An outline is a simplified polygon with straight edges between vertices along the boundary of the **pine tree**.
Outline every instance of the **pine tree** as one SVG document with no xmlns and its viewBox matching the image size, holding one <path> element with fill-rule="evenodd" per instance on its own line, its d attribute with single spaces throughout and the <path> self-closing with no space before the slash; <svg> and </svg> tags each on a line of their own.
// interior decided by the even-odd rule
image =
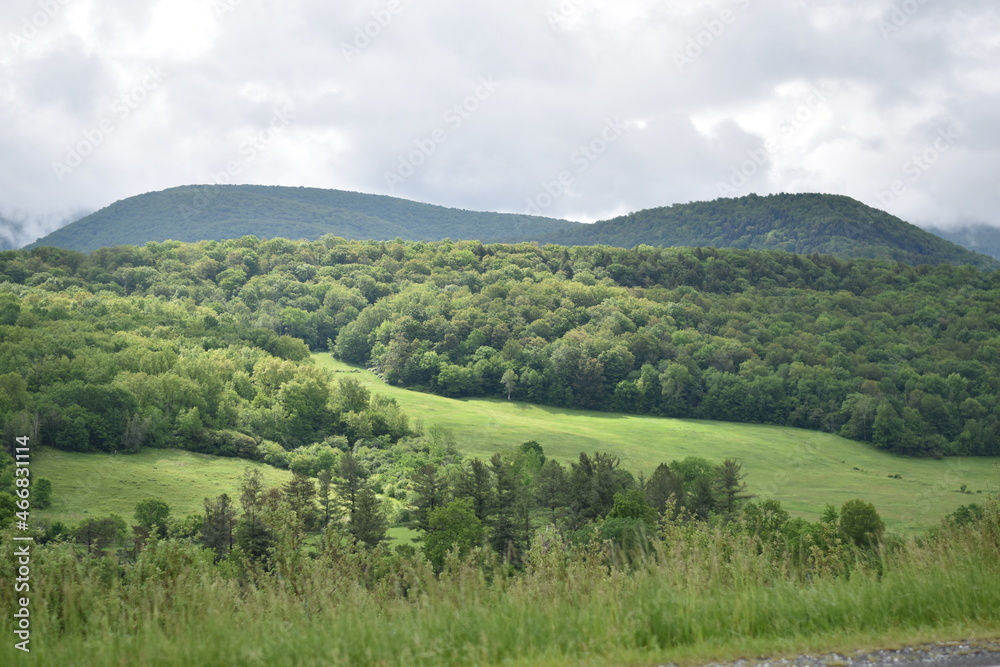
<svg viewBox="0 0 1000 667">
<path fill-rule="evenodd" d="M 320 529 L 325 530 L 328 526 L 333 513 L 334 503 L 331 496 L 332 480 L 331 472 L 327 469 L 322 469 L 318 475 L 319 489 L 318 498 L 321 509 L 319 519 Z"/>
<path fill-rule="evenodd" d="M 527 494 L 513 468 L 498 452 L 490 459 L 490 467 L 495 485 L 495 514 L 491 539 L 491 543 L 497 553 L 515 565 L 519 565 L 530 541 L 530 522 L 528 518 L 528 501 Z"/>
<path fill-rule="evenodd" d="M 729 519 L 733 518 L 744 501 L 755 496 L 746 493 L 747 485 L 744 480 L 747 474 L 741 472 L 742 465 L 734 459 L 726 459 L 721 465 L 716 468 L 716 488 L 719 493 L 718 508 Z"/>
<path fill-rule="evenodd" d="M 205 516 L 201 531 L 202 535 L 202 544 L 207 548 L 215 552 L 215 561 L 222 560 L 231 550 L 234 543 L 234 530 L 236 522 L 236 514 L 235 509 L 228 495 L 223 493 L 214 500 L 205 499 Z"/>
<path fill-rule="evenodd" d="M 381 502 L 371 487 L 364 485 L 358 491 L 356 495 L 356 502 L 349 518 L 347 530 L 356 540 L 369 548 L 373 548 L 386 539 L 387 521 Z"/>
<path fill-rule="evenodd" d="M 553 459 L 549 459 L 544 464 L 539 472 L 536 480 L 538 505 L 551 510 L 553 518 L 555 518 L 556 508 L 567 506 L 567 481 L 565 469 L 559 462 Z"/>
<path fill-rule="evenodd" d="M 315 504 L 316 490 L 314 482 L 304 474 L 296 473 L 282 488 L 282 492 L 289 506 L 296 516 L 303 527 L 308 530 L 315 526 L 317 515 Z"/>
<path fill-rule="evenodd" d="M 367 472 L 352 452 L 346 452 L 341 458 L 336 467 L 334 483 L 338 496 L 340 508 L 344 515 L 349 517 L 355 509 L 358 494 L 364 485 L 364 481 L 368 476 Z"/>
<path fill-rule="evenodd" d="M 429 529 L 429 514 L 446 503 L 448 492 L 447 481 L 438 472 L 436 467 L 432 464 L 425 464 L 414 473 L 411 479 L 414 496 L 414 526 L 419 529 L 425 531 Z"/>
<path fill-rule="evenodd" d="M 240 491 L 240 501 L 244 514 L 249 521 L 254 522 L 257 518 L 257 514 L 260 510 L 264 488 L 262 472 L 258 469 L 247 466 L 244 470 L 241 480 Z"/>
<path fill-rule="evenodd" d="M 472 502 L 473 510 L 480 521 L 486 523 L 493 511 L 495 502 L 494 491 L 489 469 L 482 460 L 475 458 L 469 464 L 469 468 L 463 473 L 455 496 L 469 498 Z"/>
</svg>

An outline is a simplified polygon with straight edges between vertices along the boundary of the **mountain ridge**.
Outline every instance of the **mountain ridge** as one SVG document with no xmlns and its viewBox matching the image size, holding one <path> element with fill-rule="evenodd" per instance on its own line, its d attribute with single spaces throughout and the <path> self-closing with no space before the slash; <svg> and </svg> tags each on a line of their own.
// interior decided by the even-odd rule
<svg viewBox="0 0 1000 667">
<path fill-rule="evenodd" d="M 82 218 L 26 246 L 52 245 L 85 252 L 111 245 L 142 245 L 150 241 L 220 240 L 250 235 L 265 238 L 315 239 L 327 234 L 353 239 L 429 241 L 466 239 L 487 242 L 536 242 L 562 245 L 683 246 L 781 250 L 801 254 L 829 254 L 848 259 L 875 259 L 920 264 L 970 264 L 989 269 L 1000 268 L 999 262 L 846 196 L 814 193 L 797 194 L 751 195 L 645 209 L 591 224 L 522 214 L 469 211 L 385 196 L 329 189 L 254 185 L 188 185 L 128 197 Z"/>
<path fill-rule="evenodd" d="M 220 240 L 248 235 L 266 238 L 315 239 L 327 234 L 362 240 L 439 240 L 445 238 L 459 238 L 459 234 L 470 229 L 489 230 L 480 235 L 484 241 L 498 241 L 517 236 L 530 227 L 549 232 L 561 227 L 582 224 L 538 216 L 470 211 L 416 202 L 388 196 L 315 188 L 251 185 L 187 185 L 138 195 L 118 201 L 29 244 L 26 248 L 52 245 L 86 252 L 109 245 L 142 245 L 149 241 L 176 241 Z"/>
<path fill-rule="evenodd" d="M 629 248 L 642 244 L 658 246 L 706 246 L 742 249 L 782 250 L 799 254 L 819 253 L 854 259 L 878 259 L 911 263 L 967 263 L 985 267 L 1000 266 L 994 259 L 977 253 L 906 222 L 895 216 L 843 195 L 806 193 L 798 194 L 749 195 L 733 199 L 722 199 L 646 209 L 550 237 L 552 241 L 567 245 L 605 244 Z"/>
</svg>

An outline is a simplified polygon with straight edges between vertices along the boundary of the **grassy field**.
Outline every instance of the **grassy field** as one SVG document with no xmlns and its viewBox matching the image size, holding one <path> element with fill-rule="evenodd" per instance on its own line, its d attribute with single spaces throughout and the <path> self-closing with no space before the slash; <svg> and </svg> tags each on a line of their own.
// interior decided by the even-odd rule
<svg viewBox="0 0 1000 667">
<path fill-rule="evenodd" d="M 548 455 L 564 461 L 575 460 L 580 451 L 606 451 L 621 458 L 624 467 L 649 474 L 659 463 L 696 455 L 717 463 L 730 456 L 741 459 L 751 490 L 763 498 L 777 498 L 791 513 L 810 519 L 818 518 L 826 504 L 840 505 L 859 496 L 875 504 L 890 528 L 905 533 L 933 523 L 962 504 L 981 502 L 985 494 L 1000 488 L 1000 459 L 956 458 L 941 460 L 900 458 L 834 435 L 784 427 L 648 417 L 563 409 L 495 399 L 452 399 L 386 385 L 371 372 L 341 363 L 327 354 L 315 354 L 315 362 L 337 373 L 349 373 L 374 391 L 394 398 L 413 420 L 422 419 L 425 429 L 437 423 L 452 430 L 464 455 L 487 457 L 502 447 L 536 439 Z M 973 495 L 959 492 L 964 483 Z"/>
<path fill-rule="evenodd" d="M 763 498 L 776 497 L 793 514 L 816 520 L 826 504 L 839 505 L 859 496 L 875 504 L 890 528 L 907 534 L 934 523 L 961 504 L 981 502 L 984 494 L 1000 488 L 1000 459 L 962 458 L 939 460 L 900 458 L 833 435 L 783 427 L 647 417 L 563 409 L 495 399 L 452 399 L 386 385 L 370 372 L 343 364 L 327 354 L 317 354 L 314 360 L 337 373 L 350 373 L 374 391 L 394 398 L 413 420 L 422 420 L 425 428 L 438 424 L 453 430 L 463 454 L 487 457 L 502 447 L 537 439 L 548 455 L 569 462 L 581 451 L 606 451 L 620 457 L 625 467 L 648 474 L 658 463 L 699 455 L 715 463 L 732 456 L 741 459 L 752 491 Z M 175 517 L 202 511 L 204 498 L 226 493 L 236 496 L 239 476 L 248 462 L 175 450 L 146 450 L 136 455 L 85 455 L 46 449 L 35 453 L 33 473 L 53 479 L 53 507 L 35 513 L 37 518 L 71 522 L 115 512 L 130 520 L 136 502 L 148 497 L 159 497 L 169 504 Z M 281 485 L 290 473 L 266 465 L 250 463 L 261 468 L 268 486 Z M 390 537 L 407 539 L 406 529 L 393 529 Z M 958 491 L 964 483 L 972 495 Z"/>
<path fill-rule="evenodd" d="M 174 517 L 204 512 L 204 498 L 227 493 L 234 499 L 238 498 L 239 477 L 247 465 L 260 468 L 267 486 L 277 486 L 290 479 L 290 473 L 270 466 L 238 459 L 212 456 L 177 450 L 146 449 L 134 455 L 79 454 L 47 448 L 33 453 L 32 470 L 35 475 L 51 478 L 53 485 L 53 504 L 47 511 L 34 510 L 33 515 L 37 518 L 75 523 L 88 517 L 102 517 L 114 512 L 131 522 L 136 503 L 152 496 L 168 502 Z"/>
</svg>

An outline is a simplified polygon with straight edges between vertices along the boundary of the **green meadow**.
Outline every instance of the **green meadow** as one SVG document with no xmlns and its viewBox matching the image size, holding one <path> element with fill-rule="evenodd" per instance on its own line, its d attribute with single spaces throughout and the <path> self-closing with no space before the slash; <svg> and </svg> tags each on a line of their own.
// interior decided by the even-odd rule
<svg viewBox="0 0 1000 667">
<path fill-rule="evenodd" d="M 1000 486 L 1000 460 L 984 458 L 910 459 L 888 454 L 834 435 L 785 427 L 649 417 L 564 409 L 496 399 L 453 399 L 387 385 L 369 371 L 343 364 L 327 354 L 316 354 L 314 361 L 338 374 L 349 373 L 374 391 L 394 398 L 414 422 L 421 421 L 425 429 L 437 424 L 452 430 L 464 455 L 486 457 L 501 448 L 536 439 L 548 455 L 569 463 L 582 451 L 606 451 L 621 458 L 623 467 L 648 474 L 660 463 L 697 455 L 715 463 L 732 456 L 742 461 L 751 491 L 763 498 L 777 498 L 792 513 L 815 521 L 827 504 L 839 505 L 859 496 L 875 504 L 890 529 L 909 534 L 932 524 L 961 505 L 981 501 Z M 136 455 L 78 454 L 48 448 L 35 453 L 33 473 L 53 479 L 53 507 L 35 513 L 38 518 L 71 522 L 115 512 L 129 520 L 136 502 L 151 496 L 167 501 L 175 517 L 202 511 L 204 498 L 226 493 L 237 496 L 238 478 L 247 464 L 261 468 L 269 486 L 281 485 L 290 473 L 262 464 L 183 451 L 147 449 Z M 390 535 L 401 538 L 405 529 L 395 528 Z"/>
<path fill-rule="evenodd" d="M 621 458 L 624 468 L 648 474 L 660 463 L 697 455 L 715 463 L 731 457 L 741 459 L 751 491 L 763 498 L 777 498 L 791 513 L 812 520 L 818 519 L 827 504 L 839 505 L 859 496 L 875 504 L 890 529 L 908 533 L 933 523 L 963 504 L 979 502 L 1000 487 L 1000 458 L 911 459 L 880 452 L 869 446 L 830 434 L 778 426 L 673 419 L 565 409 L 497 399 L 453 399 L 387 385 L 372 372 L 342 363 L 328 354 L 315 354 L 315 362 L 337 373 L 349 373 L 375 392 L 394 398 L 413 421 L 422 420 L 425 429 L 437 423 L 452 430 L 464 455 L 486 457 L 503 447 L 538 440 L 547 454 L 566 462 L 576 459 L 580 451 L 606 451 Z M 971 495 L 960 491 L 963 483 Z"/>
<path fill-rule="evenodd" d="M 238 499 L 239 477 L 247 465 L 260 469 L 268 486 L 279 486 L 292 477 L 290 473 L 264 464 L 238 459 L 213 456 L 178 450 L 143 449 L 140 453 L 127 455 L 83 454 L 47 448 L 33 453 L 32 468 L 33 474 L 50 478 L 53 483 L 53 499 L 51 507 L 43 511 L 35 510 L 32 514 L 39 518 L 74 523 L 89 517 L 103 517 L 114 512 L 131 522 L 136 503 L 152 496 L 167 502 L 174 517 L 203 512 L 205 498 L 214 498 L 223 493 Z"/>
</svg>

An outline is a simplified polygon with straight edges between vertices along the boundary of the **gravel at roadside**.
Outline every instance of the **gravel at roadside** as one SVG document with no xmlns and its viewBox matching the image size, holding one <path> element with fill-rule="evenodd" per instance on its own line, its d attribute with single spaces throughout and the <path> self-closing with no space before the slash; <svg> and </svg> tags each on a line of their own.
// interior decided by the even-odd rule
<svg viewBox="0 0 1000 667">
<path fill-rule="evenodd" d="M 744 659 L 727 663 L 711 663 L 710 667 L 909 667 L 923 666 L 944 667 L 1000 667 L 1000 641 L 968 641 L 964 642 L 945 642 L 907 647 L 899 649 L 865 652 L 802 655 L 795 658 L 769 659 Z"/>
</svg>

